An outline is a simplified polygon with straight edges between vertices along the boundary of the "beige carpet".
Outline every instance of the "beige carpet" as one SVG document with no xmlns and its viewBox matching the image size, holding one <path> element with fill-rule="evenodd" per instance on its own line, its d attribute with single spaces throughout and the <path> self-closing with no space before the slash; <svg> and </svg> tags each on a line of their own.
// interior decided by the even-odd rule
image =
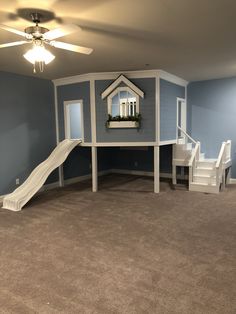
<svg viewBox="0 0 236 314">
<path fill-rule="evenodd" d="M 226 191 L 217 195 L 210 195 L 179 190 L 172 190 L 167 183 L 161 183 L 162 192 L 158 195 L 152 194 L 153 182 L 151 178 L 132 176 L 110 175 L 100 179 L 98 193 L 90 193 L 90 182 L 76 184 L 65 188 L 45 192 L 35 197 L 22 212 L 16 213 L 0 209 L 0 313 L 22 314 L 35 313 L 45 313 L 49 314 L 60 313 L 72 314 L 76 313 L 98 313 L 103 314 L 117 313 L 200 314 L 236 314 L 236 186 L 231 185 Z"/>
</svg>

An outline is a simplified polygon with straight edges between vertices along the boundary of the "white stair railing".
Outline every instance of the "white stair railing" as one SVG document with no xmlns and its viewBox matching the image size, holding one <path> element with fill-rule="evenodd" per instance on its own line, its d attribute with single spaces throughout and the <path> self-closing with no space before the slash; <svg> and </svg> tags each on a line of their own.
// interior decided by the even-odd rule
<svg viewBox="0 0 236 314">
<path fill-rule="evenodd" d="M 172 172 L 173 180 L 173 184 L 176 184 L 176 166 L 180 165 L 189 166 L 189 190 L 194 184 L 203 185 L 199 187 L 194 186 L 194 191 L 204 191 L 205 186 L 207 186 L 206 191 L 212 193 L 218 193 L 221 187 L 224 190 L 226 182 L 226 173 L 227 175 L 227 182 L 229 182 L 230 176 L 230 168 L 232 164 L 231 157 L 231 141 L 223 142 L 218 156 L 217 160 L 207 159 L 204 158 L 201 153 L 201 143 L 193 139 L 187 132 L 177 125 L 177 144 L 185 144 L 188 151 L 188 142 L 190 142 L 194 145 L 187 163 L 183 164 L 182 160 L 178 160 L 176 153 L 177 145 L 174 146 L 173 151 L 173 168 Z M 206 174 L 209 170 L 206 165 L 204 169 L 204 161 L 209 164 L 210 172 Z M 200 161 L 203 161 L 203 165 L 197 163 Z M 183 142 L 178 141 L 178 139 L 183 139 Z M 198 167 L 202 170 L 196 171 Z M 205 169 L 205 172 L 201 171 Z M 204 174 L 200 174 L 203 172 Z"/>
<path fill-rule="evenodd" d="M 226 149 L 225 162 L 229 161 L 230 159 L 231 161 L 231 140 L 228 140 L 226 143 Z"/>
<path fill-rule="evenodd" d="M 200 158 L 200 142 L 196 142 L 196 144 L 191 157 L 189 161 L 189 184 L 193 182 L 193 169 L 196 168 L 196 164 L 197 162 Z"/>
<path fill-rule="evenodd" d="M 180 130 L 182 134 L 183 133 L 186 139 L 188 139 L 193 143 L 196 145 L 197 141 L 196 141 L 185 131 L 181 128 L 182 127 L 177 126 L 177 135 Z"/>
<path fill-rule="evenodd" d="M 220 189 L 220 184 L 222 183 L 223 190 L 225 187 L 225 169 L 224 164 L 230 160 L 231 160 L 231 142 L 229 139 L 227 142 L 223 142 L 221 146 L 220 152 L 217 159 L 216 166 L 216 184 Z"/>
</svg>

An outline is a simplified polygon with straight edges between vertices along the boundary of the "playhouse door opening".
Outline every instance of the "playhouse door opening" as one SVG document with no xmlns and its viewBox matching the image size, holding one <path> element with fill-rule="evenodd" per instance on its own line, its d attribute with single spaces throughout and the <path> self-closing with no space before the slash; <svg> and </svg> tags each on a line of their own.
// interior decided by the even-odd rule
<svg viewBox="0 0 236 314">
<path fill-rule="evenodd" d="M 186 132 L 187 124 L 187 116 L 186 103 L 185 99 L 182 99 L 178 98 L 177 101 L 177 126 L 181 128 L 184 132 Z M 181 136 L 183 136 L 182 132 L 180 131 L 177 133 Z"/>
<path fill-rule="evenodd" d="M 70 102 L 65 102 L 65 137 L 68 139 L 83 139 L 84 134 L 83 129 L 83 106 L 82 101 L 68 101 Z"/>
</svg>

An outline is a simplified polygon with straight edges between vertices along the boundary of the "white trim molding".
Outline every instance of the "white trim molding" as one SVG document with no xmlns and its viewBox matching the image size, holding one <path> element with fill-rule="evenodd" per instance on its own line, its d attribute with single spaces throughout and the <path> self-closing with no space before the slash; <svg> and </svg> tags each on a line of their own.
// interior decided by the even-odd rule
<svg viewBox="0 0 236 314">
<path fill-rule="evenodd" d="M 95 83 L 94 79 L 91 79 L 90 82 L 90 109 L 91 127 L 91 141 L 94 145 L 95 144 L 97 139 L 96 130 L 96 108 L 95 91 Z"/>
<path fill-rule="evenodd" d="M 59 123 L 58 106 L 58 98 L 57 91 L 57 87 L 54 83 L 54 99 L 55 117 L 56 135 L 56 141 L 57 145 L 58 145 L 60 141 L 59 128 Z M 58 169 L 59 181 L 60 186 L 62 187 L 64 183 L 63 182 L 64 178 L 63 177 L 63 165 L 60 165 Z"/>
<path fill-rule="evenodd" d="M 56 135 L 56 142 L 58 145 L 60 140 L 59 137 L 59 125 L 58 110 L 58 101 L 57 92 L 57 88 L 54 84 L 54 105 L 55 115 L 55 119 Z"/>
<path fill-rule="evenodd" d="M 114 147 L 127 146 L 125 147 L 131 146 L 129 147 L 136 146 L 156 146 L 159 144 L 155 142 L 106 142 L 98 142 L 94 145 L 91 146 L 102 147 Z M 88 146 L 87 144 L 86 146 Z"/>
<path fill-rule="evenodd" d="M 82 75 L 78 75 L 67 77 L 65 77 L 53 80 L 51 81 L 53 82 L 55 86 L 69 85 L 70 84 L 83 82 L 90 81 L 91 75 L 89 74 L 80 74 Z"/>
<path fill-rule="evenodd" d="M 73 139 L 71 138 L 71 134 L 70 117 L 69 106 L 75 104 L 79 104 L 81 109 L 80 111 L 81 113 L 81 134 L 81 140 L 84 141 L 84 115 L 83 100 L 81 99 L 77 100 L 68 100 L 64 101 L 63 106 L 64 104 L 64 126 L 65 138 L 68 139 Z"/>
<path fill-rule="evenodd" d="M 160 78 L 173 83 L 178 85 L 186 87 L 187 86 L 189 82 L 179 77 L 177 77 L 177 76 L 162 70 L 157 70 L 158 74 L 158 75 Z"/>
<path fill-rule="evenodd" d="M 159 193 L 160 191 L 160 156 L 159 158 L 160 151 L 160 147 L 158 146 L 154 146 L 154 193 Z"/>
<path fill-rule="evenodd" d="M 108 143 L 104 142 L 99 142 L 94 144 L 90 142 L 83 142 L 79 145 L 81 146 L 88 147 L 94 147 L 92 146 L 99 147 L 122 147 L 131 147 L 136 146 L 134 147 L 151 146 L 156 146 L 159 144 L 156 142 L 111 142 Z"/>
<path fill-rule="evenodd" d="M 185 80 L 167 72 L 166 72 L 162 70 L 154 69 L 152 70 L 148 70 L 130 71 L 108 72 L 93 73 L 83 74 L 72 76 L 57 79 L 53 80 L 53 82 L 55 86 L 59 86 L 82 82 L 89 81 L 92 79 L 95 80 L 113 80 L 117 78 L 117 76 L 122 75 L 122 74 L 129 79 L 136 78 L 154 78 L 158 76 L 161 78 L 166 80 L 177 84 L 183 86 L 187 86 L 189 82 Z"/>
<path fill-rule="evenodd" d="M 158 76 L 156 76 L 155 81 L 156 82 L 155 87 L 156 91 L 155 89 L 155 125 L 156 141 L 158 144 L 159 146 L 160 140 L 160 77 Z"/>
<path fill-rule="evenodd" d="M 177 97 L 176 100 L 177 111 L 176 120 L 176 126 L 181 128 L 186 134 L 187 130 L 187 106 L 186 99 L 184 98 Z M 176 130 L 176 139 L 178 139 L 179 138 L 178 133 L 179 131 L 177 127 Z M 180 119 L 181 125 L 179 125 L 179 117 L 180 115 Z M 185 136 L 184 133 L 181 132 L 181 135 L 184 136 Z M 179 103 L 181 107 L 181 110 L 179 110 Z"/>
<path fill-rule="evenodd" d="M 168 145 L 176 144 L 177 143 L 177 139 L 174 140 L 160 141 L 159 145 L 161 146 Z"/>
</svg>

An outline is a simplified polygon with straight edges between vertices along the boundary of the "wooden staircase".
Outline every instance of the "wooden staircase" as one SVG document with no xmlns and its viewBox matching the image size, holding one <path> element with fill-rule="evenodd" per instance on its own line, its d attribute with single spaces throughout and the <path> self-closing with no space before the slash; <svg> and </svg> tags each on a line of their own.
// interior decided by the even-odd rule
<svg viewBox="0 0 236 314">
<path fill-rule="evenodd" d="M 196 162 L 196 166 L 191 170 L 193 170 L 192 181 L 189 182 L 189 190 L 194 191 L 213 193 L 217 193 L 219 192 L 219 188 L 217 187 L 216 180 L 216 164 L 217 160 L 215 159 L 203 159 Z"/>
<path fill-rule="evenodd" d="M 230 182 L 230 170 L 232 165 L 231 156 L 231 141 L 223 142 L 221 148 L 220 152 L 217 159 L 211 159 L 205 158 L 204 153 L 201 153 L 201 147 L 200 143 L 191 138 L 188 134 L 178 127 L 181 131 L 181 137 L 177 139 L 177 143 L 173 147 L 172 176 L 173 184 L 177 185 L 176 167 L 189 167 L 189 190 L 193 191 L 209 193 L 219 193 L 220 190 L 225 188 L 225 184 Z"/>
</svg>

